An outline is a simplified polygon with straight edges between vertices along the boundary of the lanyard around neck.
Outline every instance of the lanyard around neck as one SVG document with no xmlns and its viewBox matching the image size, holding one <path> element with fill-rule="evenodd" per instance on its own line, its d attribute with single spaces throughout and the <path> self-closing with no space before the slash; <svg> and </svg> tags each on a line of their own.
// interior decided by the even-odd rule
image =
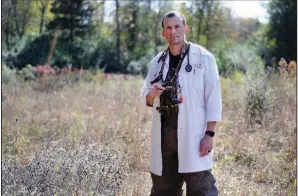
<svg viewBox="0 0 298 196">
<path fill-rule="evenodd" d="M 178 64 L 174 75 L 170 81 L 170 83 L 174 81 L 177 77 L 178 73 L 180 69 L 185 55 L 189 52 L 190 44 L 185 43 L 181 48 L 180 51 L 180 56 Z M 169 47 L 168 49 L 164 51 L 161 58 L 158 62 L 162 59 L 163 63 L 162 62 L 162 66 L 159 73 L 159 78 L 164 82 L 162 75 L 163 77 L 163 70 L 165 65 L 165 61 L 167 56 L 169 52 Z M 188 60 L 189 62 L 189 58 L 188 56 Z"/>
</svg>

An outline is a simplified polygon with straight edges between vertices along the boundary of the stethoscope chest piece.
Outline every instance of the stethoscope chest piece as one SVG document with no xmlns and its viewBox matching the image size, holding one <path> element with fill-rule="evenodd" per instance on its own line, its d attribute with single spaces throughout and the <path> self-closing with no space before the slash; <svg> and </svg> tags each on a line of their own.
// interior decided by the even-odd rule
<svg viewBox="0 0 298 196">
<path fill-rule="evenodd" d="M 187 64 L 185 68 L 185 69 L 187 72 L 191 72 L 192 70 L 192 66 L 189 64 Z"/>
</svg>

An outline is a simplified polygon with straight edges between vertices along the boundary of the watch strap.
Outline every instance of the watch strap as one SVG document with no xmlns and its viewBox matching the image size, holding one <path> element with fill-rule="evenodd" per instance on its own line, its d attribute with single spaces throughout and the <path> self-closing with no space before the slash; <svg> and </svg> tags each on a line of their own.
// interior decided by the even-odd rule
<svg viewBox="0 0 298 196">
<path fill-rule="evenodd" d="M 214 131 L 208 130 L 205 132 L 205 134 L 210 136 L 213 137 L 214 137 L 215 133 Z"/>
</svg>

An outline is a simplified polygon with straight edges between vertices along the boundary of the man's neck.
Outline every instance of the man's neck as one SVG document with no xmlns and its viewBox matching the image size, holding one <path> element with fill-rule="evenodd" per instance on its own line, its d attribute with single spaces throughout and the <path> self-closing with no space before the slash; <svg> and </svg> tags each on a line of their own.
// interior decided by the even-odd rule
<svg viewBox="0 0 298 196">
<path fill-rule="evenodd" d="M 169 47 L 170 53 L 174 56 L 176 56 L 180 54 L 181 47 L 185 44 L 183 43 L 186 43 L 186 41 L 183 41 L 177 44 L 175 44 L 169 45 Z"/>
</svg>

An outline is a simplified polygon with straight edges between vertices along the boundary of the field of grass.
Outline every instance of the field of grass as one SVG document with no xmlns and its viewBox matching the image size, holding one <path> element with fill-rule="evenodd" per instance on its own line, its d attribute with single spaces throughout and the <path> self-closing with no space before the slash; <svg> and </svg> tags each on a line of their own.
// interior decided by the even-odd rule
<svg viewBox="0 0 298 196">
<path fill-rule="evenodd" d="M 43 83 L 35 82 L 15 82 L 2 84 L 2 195 L 112 195 L 135 196 L 150 195 L 151 181 L 149 173 L 149 152 L 151 117 L 151 110 L 141 103 L 140 92 L 143 80 L 141 76 L 123 78 L 114 76 L 105 78 L 99 76 L 89 81 L 85 80 L 56 84 L 55 80 Z M 242 80 L 237 81 L 221 77 L 223 104 L 223 121 L 217 125 L 217 132 L 214 141 L 214 163 L 213 172 L 217 180 L 220 195 L 243 196 L 249 195 L 268 196 L 276 195 L 281 196 L 296 195 L 296 78 L 290 79 L 283 75 L 273 74 L 267 78 L 262 124 L 249 124 L 247 109 L 247 84 Z"/>
</svg>

